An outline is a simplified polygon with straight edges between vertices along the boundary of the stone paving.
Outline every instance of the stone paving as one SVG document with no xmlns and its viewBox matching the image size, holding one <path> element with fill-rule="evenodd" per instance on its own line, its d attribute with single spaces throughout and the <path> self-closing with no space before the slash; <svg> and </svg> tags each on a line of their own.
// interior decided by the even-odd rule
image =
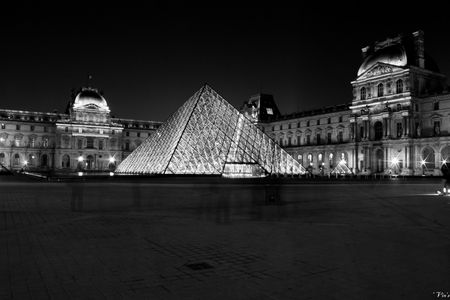
<svg viewBox="0 0 450 300">
<path fill-rule="evenodd" d="M 7 180 L 0 179 L 0 299 L 437 299 L 450 292 L 450 197 L 436 196 L 432 193 L 441 186 L 441 180 L 384 182 L 327 182 L 272 185 L 228 181 L 224 184 L 205 180 L 169 181 L 141 180 L 133 183 L 121 181 L 59 183 Z"/>
</svg>

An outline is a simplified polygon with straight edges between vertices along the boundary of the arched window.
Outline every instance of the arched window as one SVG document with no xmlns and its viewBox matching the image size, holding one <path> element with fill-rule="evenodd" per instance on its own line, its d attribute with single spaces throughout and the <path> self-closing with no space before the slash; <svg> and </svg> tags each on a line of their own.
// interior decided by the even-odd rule
<svg viewBox="0 0 450 300">
<path fill-rule="evenodd" d="M 429 169 L 434 169 L 435 167 L 435 154 L 433 149 L 429 147 L 426 147 L 422 152 L 422 164 L 424 168 Z"/>
<path fill-rule="evenodd" d="M 309 154 L 308 154 L 307 158 L 308 156 L 308 162 L 311 163 L 313 162 L 313 157 L 311 153 Z"/>
<path fill-rule="evenodd" d="M 67 154 L 63 156 L 62 159 L 62 168 L 70 168 L 70 159 L 69 154 L 68 156 Z"/>
<path fill-rule="evenodd" d="M 28 157 L 28 165 L 33 166 L 35 165 L 35 155 L 31 154 L 29 154 Z"/>
<path fill-rule="evenodd" d="M 5 154 L 4 153 L 0 153 L 0 164 L 4 164 L 5 160 Z"/>
<path fill-rule="evenodd" d="M 378 121 L 377 121 L 374 126 L 375 132 L 375 140 L 378 140 L 382 139 L 383 135 L 383 127 L 382 122 Z"/>
<path fill-rule="evenodd" d="M 364 87 L 363 86 L 360 90 L 360 100 L 365 100 L 366 98 L 366 88 Z"/>
<path fill-rule="evenodd" d="M 41 157 L 41 165 L 42 167 L 46 167 L 48 163 L 48 156 L 45 154 L 44 153 Z"/>
<path fill-rule="evenodd" d="M 382 97 L 384 94 L 384 86 L 381 82 L 380 85 L 379 83 L 377 87 L 378 93 L 378 97 Z"/>
<path fill-rule="evenodd" d="M 402 93 L 403 93 L 403 82 L 400 78 L 398 81 L 397 79 L 396 86 L 396 92 L 397 94 Z"/>
<path fill-rule="evenodd" d="M 17 152 L 14 156 L 13 163 L 14 166 L 18 166 L 20 163 L 20 157 L 18 153 Z"/>
</svg>

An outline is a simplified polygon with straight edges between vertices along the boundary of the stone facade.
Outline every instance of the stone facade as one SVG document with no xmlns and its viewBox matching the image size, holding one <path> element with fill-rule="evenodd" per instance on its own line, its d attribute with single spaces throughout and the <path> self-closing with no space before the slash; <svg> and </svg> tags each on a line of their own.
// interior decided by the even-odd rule
<svg viewBox="0 0 450 300">
<path fill-rule="evenodd" d="M 313 173 L 329 173 L 340 164 L 345 165 L 347 170 L 357 174 L 440 175 L 440 168 L 443 161 L 450 160 L 450 96 L 445 77 L 424 50 L 424 35 L 421 30 L 410 35 L 405 35 L 379 42 L 362 49 L 363 59 L 355 80 L 351 82 L 353 89 L 352 103 L 281 116 L 277 120 L 259 123 L 266 132 L 281 145 L 305 167 L 310 166 Z"/>
<path fill-rule="evenodd" d="M 160 122 L 115 118 L 111 117 L 109 108 L 103 96 L 94 88 L 82 88 L 69 103 L 66 113 L 51 113 L 0 109 L 0 164 L 7 169 L 16 170 L 68 172 L 83 171 L 102 172 L 114 170 L 116 166 L 159 126 Z"/>
</svg>

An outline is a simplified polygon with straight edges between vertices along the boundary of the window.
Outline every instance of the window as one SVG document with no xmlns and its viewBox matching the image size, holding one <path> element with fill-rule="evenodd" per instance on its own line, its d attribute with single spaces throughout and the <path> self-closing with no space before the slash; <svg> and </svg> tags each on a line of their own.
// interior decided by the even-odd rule
<svg viewBox="0 0 450 300">
<path fill-rule="evenodd" d="M 5 161 L 5 154 L 4 153 L 0 153 L 0 164 L 3 164 Z"/>
<path fill-rule="evenodd" d="M 48 158 L 46 154 L 43 154 L 41 158 L 41 166 L 45 166 L 43 167 L 47 166 L 47 164 Z"/>
<path fill-rule="evenodd" d="M 281 137 L 279 140 L 279 145 L 282 146 L 283 146 L 283 140 Z"/>
<path fill-rule="evenodd" d="M 115 134 L 115 130 L 112 130 L 112 135 L 114 135 Z"/>
<path fill-rule="evenodd" d="M 47 148 L 49 143 L 48 138 L 43 138 L 43 147 Z"/>
<path fill-rule="evenodd" d="M 33 137 L 31 138 L 30 139 L 30 147 L 34 148 L 35 146 L 35 138 Z"/>
<path fill-rule="evenodd" d="M 436 136 L 440 135 L 440 121 L 434 121 L 434 135 Z"/>
<path fill-rule="evenodd" d="M 364 128 L 362 125 L 360 128 L 360 137 L 361 139 L 364 138 Z"/>
<path fill-rule="evenodd" d="M 313 161 L 313 157 L 311 153 L 309 154 L 308 155 L 308 160 L 311 164 Z"/>
<path fill-rule="evenodd" d="M 382 122 L 378 121 L 377 121 L 374 126 L 375 132 L 375 140 L 378 140 L 382 139 L 383 135 L 383 127 Z"/>
<path fill-rule="evenodd" d="M 378 93 L 378 97 L 382 97 L 384 94 L 384 86 L 381 82 L 379 85 L 378 83 L 377 89 Z"/>
<path fill-rule="evenodd" d="M 31 125 L 30 127 L 30 131 L 34 131 L 35 130 L 35 126 Z"/>
<path fill-rule="evenodd" d="M 3 122 L 1 125 L 1 129 L 5 129 L 5 124 Z"/>
<path fill-rule="evenodd" d="M 126 141 L 125 146 L 125 150 L 129 151 L 128 150 L 130 149 L 130 145 L 129 141 Z"/>
<path fill-rule="evenodd" d="M 339 122 L 342 123 L 343 119 L 343 117 L 341 116 L 339 116 Z"/>
<path fill-rule="evenodd" d="M 321 138 L 320 134 L 317 134 L 316 136 L 317 144 L 319 145 L 321 142 Z"/>
<path fill-rule="evenodd" d="M 268 115 L 273 115 L 273 112 L 272 108 L 266 108 L 266 110 Z"/>
<path fill-rule="evenodd" d="M 320 125 L 320 120 L 317 120 L 316 125 Z"/>
<path fill-rule="evenodd" d="M 13 165 L 18 166 L 20 163 L 20 158 L 19 154 L 16 153 L 14 156 Z"/>
<path fill-rule="evenodd" d="M 399 122 L 397 124 L 397 137 L 401 137 L 402 135 L 402 124 L 403 123 Z"/>
<path fill-rule="evenodd" d="M 126 134 L 127 138 L 129 136 L 129 132 L 127 130 Z"/>
<path fill-rule="evenodd" d="M 137 134 L 137 137 L 140 137 L 141 135 L 139 131 Z"/>
<path fill-rule="evenodd" d="M 327 121 L 328 124 L 331 124 L 331 118 L 328 118 Z"/>
<path fill-rule="evenodd" d="M 434 110 L 439 110 L 439 102 L 437 101 L 435 102 L 434 103 Z"/>
<path fill-rule="evenodd" d="M 82 145 L 83 143 L 82 139 L 78 139 L 77 142 L 78 149 L 82 149 Z"/>
<path fill-rule="evenodd" d="M 306 138 L 306 144 L 309 145 L 310 145 L 310 135 L 307 135 Z"/>
<path fill-rule="evenodd" d="M 310 125 L 310 121 L 308 120 L 306 124 L 307 127 L 311 126 Z"/>
<path fill-rule="evenodd" d="M 49 129 L 45 126 L 42 128 L 44 128 L 44 132 L 47 132 L 48 130 Z"/>
<path fill-rule="evenodd" d="M 327 137 L 328 135 L 327 140 L 328 144 L 331 144 L 332 142 L 332 133 L 330 132 L 328 132 Z"/>
<path fill-rule="evenodd" d="M 16 138 L 15 141 L 15 145 L 16 147 L 20 147 L 20 139 Z"/>
<path fill-rule="evenodd" d="M 338 134 L 337 139 L 338 137 L 338 142 L 341 143 L 343 142 L 343 133 L 341 130 Z"/>
<path fill-rule="evenodd" d="M 86 141 L 86 148 L 91 149 L 95 148 L 94 147 L 94 139 L 92 138 L 87 138 Z"/>
<path fill-rule="evenodd" d="M 20 125 L 16 125 L 16 130 L 20 130 L 21 129 Z"/>
<path fill-rule="evenodd" d="M 297 136 L 297 145 L 300 146 L 301 144 L 301 137 L 299 136 Z"/>
<path fill-rule="evenodd" d="M 64 131 L 67 132 L 68 132 L 68 127 L 65 127 Z"/>
<path fill-rule="evenodd" d="M 403 82 L 400 78 L 398 81 L 397 79 L 396 86 L 396 92 L 397 94 L 402 93 L 403 93 Z"/>
<path fill-rule="evenodd" d="M 301 125 L 299 121 L 297 124 L 297 128 L 300 128 Z"/>
<path fill-rule="evenodd" d="M 99 150 L 103 150 L 104 146 L 104 143 L 101 139 L 99 142 Z"/>
<path fill-rule="evenodd" d="M 291 146 L 292 144 L 292 138 L 290 137 L 288 137 L 288 146 Z"/>
<path fill-rule="evenodd" d="M 365 100 L 366 98 L 366 91 L 365 87 L 362 87 L 360 90 L 360 100 Z"/>
<path fill-rule="evenodd" d="M 419 111 L 419 107 L 417 103 L 414 104 L 415 110 L 417 113 Z"/>
</svg>

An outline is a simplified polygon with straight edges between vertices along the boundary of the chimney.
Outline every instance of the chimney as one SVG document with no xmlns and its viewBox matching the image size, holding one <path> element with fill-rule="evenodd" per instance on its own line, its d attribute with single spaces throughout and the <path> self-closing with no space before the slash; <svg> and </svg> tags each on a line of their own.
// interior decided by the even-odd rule
<svg viewBox="0 0 450 300">
<path fill-rule="evenodd" d="M 414 47 L 416 55 L 416 65 L 421 68 L 425 68 L 424 53 L 424 31 L 420 30 L 413 33 L 414 41 Z"/>
<path fill-rule="evenodd" d="M 368 46 L 364 47 L 361 49 L 362 54 L 362 58 L 364 59 L 368 56 L 370 47 Z"/>
</svg>

